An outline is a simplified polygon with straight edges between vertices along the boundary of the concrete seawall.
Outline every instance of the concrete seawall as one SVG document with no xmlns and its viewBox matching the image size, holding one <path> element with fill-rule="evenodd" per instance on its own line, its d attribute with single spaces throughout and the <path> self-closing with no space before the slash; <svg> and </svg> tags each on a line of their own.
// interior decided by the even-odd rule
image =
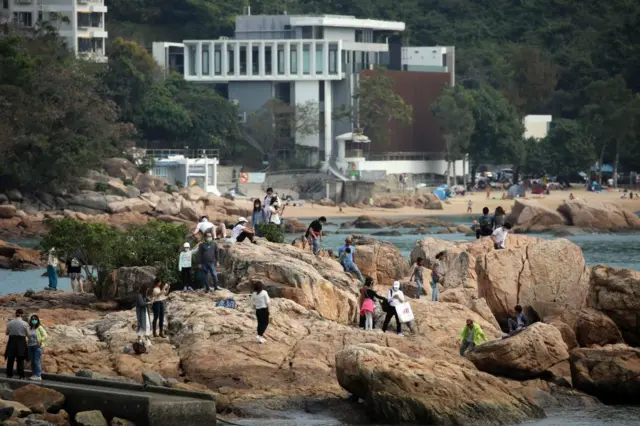
<svg viewBox="0 0 640 426">
<path fill-rule="evenodd" d="M 216 415 L 215 396 L 211 394 L 179 390 L 170 388 L 144 385 L 55 374 L 42 374 L 43 381 L 37 383 L 21 380 L 5 378 L 5 369 L 0 369 L 0 383 L 5 383 L 13 389 L 32 384 L 56 390 L 65 396 L 65 410 L 72 416 L 81 411 L 100 410 L 109 422 L 114 416 L 129 420 L 140 426 L 172 426 L 176 425 L 187 426 L 216 425 Z"/>
</svg>

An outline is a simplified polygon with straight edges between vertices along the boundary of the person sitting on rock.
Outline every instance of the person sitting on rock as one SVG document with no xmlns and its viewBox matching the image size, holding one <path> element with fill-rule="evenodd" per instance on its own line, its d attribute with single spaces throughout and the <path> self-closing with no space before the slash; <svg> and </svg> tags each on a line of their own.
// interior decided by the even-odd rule
<svg viewBox="0 0 640 426">
<path fill-rule="evenodd" d="M 236 225 L 232 228 L 231 238 L 232 242 L 236 242 L 241 243 L 247 238 L 254 244 L 258 244 L 254 237 L 255 233 L 251 227 L 247 225 L 248 222 L 246 218 L 240 216 Z"/>
<path fill-rule="evenodd" d="M 515 308 L 516 316 L 515 321 L 513 318 L 509 318 L 508 321 L 509 333 L 511 334 L 517 331 L 519 331 L 528 326 L 528 321 L 526 317 L 523 312 L 521 305 L 516 305 Z"/>
<path fill-rule="evenodd" d="M 340 261 L 344 268 L 345 272 L 350 272 L 354 273 L 361 282 L 364 282 L 364 279 L 358 267 L 353 260 L 351 248 L 347 247 L 341 256 Z"/>
<path fill-rule="evenodd" d="M 491 238 L 494 243 L 494 249 L 499 250 L 506 248 L 506 239 L 508 232 L 512 227 L 510 223 L 505 223 L 503 226 L 499 227 L 491 234 Z"/>
<path fill-rule="evenodd" d="M 218 239 L 216 227 L 211 221 L 210 223 L 208 216 L 202 216 L 197 226 L 193 233 L 193 237 L 199 235 L 203 238 L 207 233 L 211 233 L 214 239 Z M 222 221 L 219 226 L 220 238 L 225 238 L 226 234 L 226 229 L 225 225 Z"/>
<path fill-rule="evenodd" d="M 460 345 L 460 355 L 463 356 L 467 350 L 473 350 L 475 347 L 480 345 L 488 340 L 482 329 L 479 324 L 475 323 L 473 319 L 467 319 L 465 327 L 461 331 L 458 337 L 458 341 Z"/>
<path fill-rule="evenodd" d="M 478 239 L 484 236 L 489 236 L 492 234 L 494 226 L 493 225 L 493 218 L 489 214 L 489 207 L 484 207 L 482 211 L 483 215 L 478 218 L 478 227 L 476 230 L 476 238 Z"/>
<path fill-rule="evenodd" d="M 375 309 L 375 299 L 378 299 L 384 302 L 385 298 L 378 295 L 373 289 L 374 284 L 372 277 L 367 277 L 364 283 L 363 290 L 362 289 L 363 300 L 361 306 L 361 316 L 365 316 L 365 324 L 364 329 L 368 331 L 373 330 L 374 326 L 373 320 Z"/>
</svg>

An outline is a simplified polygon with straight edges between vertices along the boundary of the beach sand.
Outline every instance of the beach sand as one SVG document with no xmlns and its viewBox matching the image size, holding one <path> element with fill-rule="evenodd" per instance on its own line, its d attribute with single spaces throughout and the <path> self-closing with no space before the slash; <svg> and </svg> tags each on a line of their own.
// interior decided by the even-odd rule
<svg viewBox="0 0 640 426">
<path fill-rule="evenodd" d="M 282 218 L 291 218 L 306 219 L 324 216 L 328 218 L 347 217 L 354 217 L 365 215 L 378 217 L 411 216 L 459 216 L 467 214 L 467 206 L 468 200 L 473 200 L 472 215 L 480 215 L 484 206 L 488 207 L 492 213 L 496 207 L 501 206 L 508 212 L 514 204 L 514 200 L 487 199 L 485 191 L 467 194 L 463 197 L 456 197 L 443 204 L 443 210 L 428 210 L 420 208 L 406 207 L 396 209 L 343 207 L 341 213 L 339 207 L 322 206 L 304 201 L 302 207 L 287 206 Z M 528 195 L 527 199 L 534 199 L 543 205 L 554 210 L 565 201 L 569 200 L 569 196 L 572 192 L 577 198 L 595 202 L 600 201 L 614 202 L 625 209 L 635 212 L 640 211 L 640 199 L 620 199 L 622 192 L 608 191 L 600 193 L 589 192 L 583 189 L 575 189 L 564 191 L 552 191 L 550 195 L 542 196 L 534 196 Z M 250 200 L 236 200 L 236 204 L 251 209 L 253 204 Z M 500 197 L 503 193 L 496 191 L 491 193 L 492 197 Z M 389 196 L 395 195 L 390 192 Z"/>
</svg>

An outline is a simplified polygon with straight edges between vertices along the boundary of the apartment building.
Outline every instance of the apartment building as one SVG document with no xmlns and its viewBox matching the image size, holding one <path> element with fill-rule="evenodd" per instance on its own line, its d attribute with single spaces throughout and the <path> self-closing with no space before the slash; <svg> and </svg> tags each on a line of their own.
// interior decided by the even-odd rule
<svg viewBox="0 0 640 426">
<path fill-rule="evenodd" d="M 0 11 L 5 20 L 22 27 L 36 27 L 40 21 L 47 21 L 56 28 L 71 50 L 79 56 L 99 62 L 107 62 L 105 46 L 108 35 L 105 24 L 107 9 L 103 0 L 2 0 Z"/>
<path fill-rule="evenodd" d="M 444 142 L 430 109 L 444 86 L 455 83 L 454 72 L 455 56 L 453 47 L 402 47 L 401 34 L 406 28 L 403 22 L 360 19 L 353 16 L 331 15 L 246 15 L 236 16 L 235 37 L 212 40 L 185 40 L 182 58 L 177 52 L 179 46 L 173 43 L 158 42 L 153 45 L 154 58 L 164 70 L 182 71 L 186 80 L 195 84 L 212 84 L 238 107 L 238 120 L 244 123 L 260 112 L 270 100 L 277 99 L 291 107 L 310 103 L 318 104 L 318 131 L 311 134 L 290 133 L 291 147 L 302 148 L 309 166 L 321 162 L 350 175 L 358 174 L 381 175 L 394 173 L 445 174 L 447 165 L 444 156 Z M 344 109 L 358 110 L 356 95 L 361 77 L 381 65 L 391 70 L 388 75 L 394 79 L 396 92 L 414 107 L 413 124 L 406 126 L 391 124 L 393 136 L 389 142 L 371 140 L 358 132 L 358 123 L 348 118 L 337 118 L 335 112 Z M 246 134 L 247 140 L 256 146 L 250 135 Z"/>
</svg>

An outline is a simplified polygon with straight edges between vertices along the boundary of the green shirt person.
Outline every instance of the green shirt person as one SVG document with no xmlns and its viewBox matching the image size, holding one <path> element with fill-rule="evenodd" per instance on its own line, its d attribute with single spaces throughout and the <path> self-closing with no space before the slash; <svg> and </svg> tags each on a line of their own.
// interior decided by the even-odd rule
<svg viewBox="0 0 640 426">
<path fill-rule="evenodd" d="M 472 319 L 467 319 L 465 327 L 461 331 L 458 337 L 460 345 L 460 355 L 463 356 L 468 349 L 473 350 L 475 347 L 480 345 L 488 340 L 486 336 L 481 328 L 479 324 L 475 323 Z"/>
</svg>

